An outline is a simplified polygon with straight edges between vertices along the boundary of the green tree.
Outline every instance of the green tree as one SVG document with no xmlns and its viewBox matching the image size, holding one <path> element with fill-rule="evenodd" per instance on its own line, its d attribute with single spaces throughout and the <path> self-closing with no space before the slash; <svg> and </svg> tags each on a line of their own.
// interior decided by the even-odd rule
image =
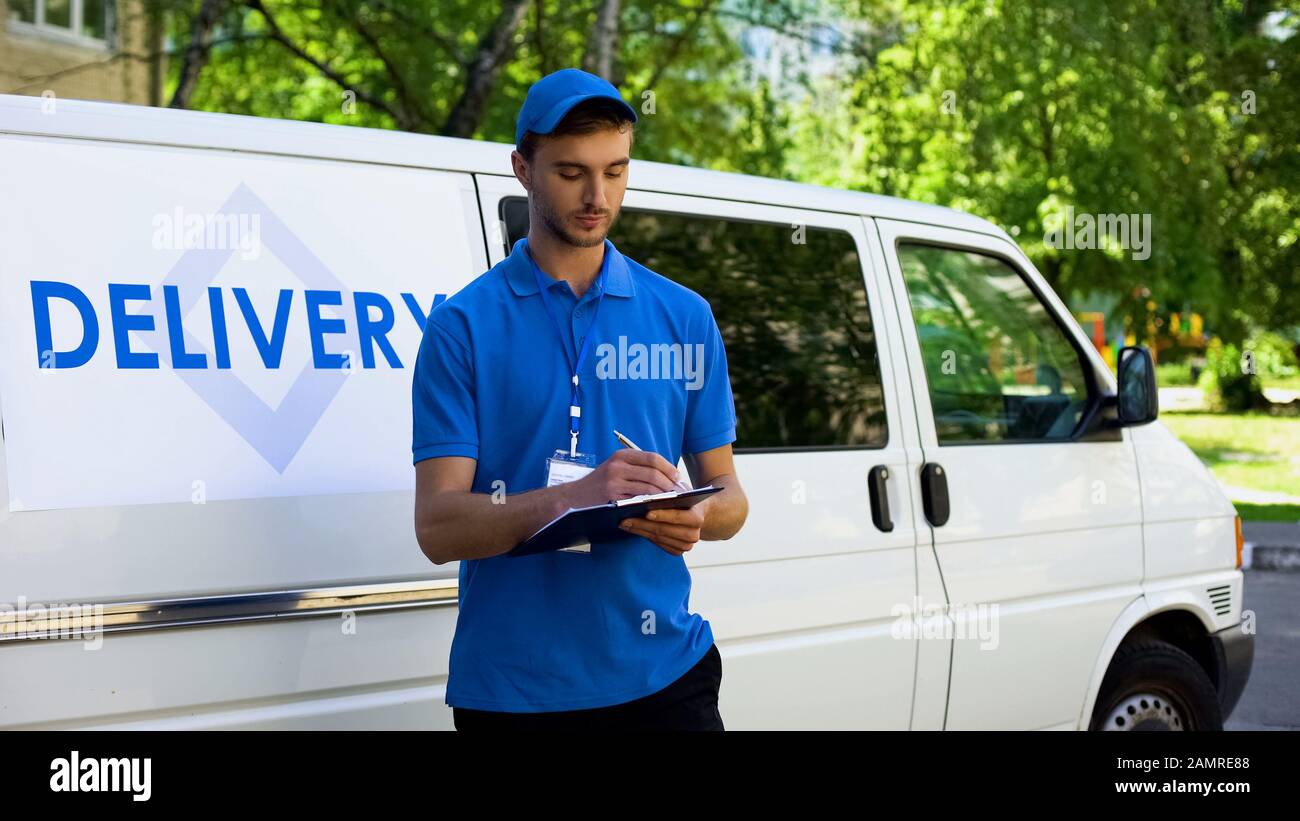
<svg viewBox="0 0 1300 821">
<path fill-rule="evenodd" d="M 1281 325 L 1300 321 L 1296 258 L 1298 169 L 1296 122 L 1297 84 L 1284 81 L 1300 72 L 1299 38 L 1264 34 L 1269 3 L 1182 4 L 1155 0 L 1080 0 L 1073 2 L 991 0 L 933 1 L 901 5 L 870 3 L 850 10 L 876 33 L 878 47 L 860 51 L 855 68 L 807 103 L 801 116 L 833 121 L 834 127 L 805 132 L 791 154 L 800 176 L 817 182 L 901 196 L 970 210 L 1008 228 L 1056 290 L 1067 296 L 1099 291 L 1123 296 L 1118 310 L 1132 317 L 1141 313 L 1143 287 L 1165 301 L 1206 314 L 1221 332 L 1240 340 L 1254 323 Z M 1068 206 L 1087 214 L 1151 214 L 1152 233 L 1149 259 L 1120 248 L 1065 251 L 1046 242 L 1050 218 Z M 1253 89 L 1258 113 L 1242 113 L 1242 93 Z M 827 113 L 827 99 L 843 111 Z"/>
</svg>

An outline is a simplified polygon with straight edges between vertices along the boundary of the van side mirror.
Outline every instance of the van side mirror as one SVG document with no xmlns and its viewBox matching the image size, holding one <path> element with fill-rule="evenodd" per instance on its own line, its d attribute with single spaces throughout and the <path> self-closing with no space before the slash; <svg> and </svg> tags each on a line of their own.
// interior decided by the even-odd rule
<svg viewBox="0 0 1300 821">
<path fill-rule="evenodd" d="M 1154 363 L 1148 349 L 1137 345 L 1121 348 L 1118 358 L 1118 380 L 1117 407 L 1118 423 L 1121 427 L 1148 424 L 1158 417 L 1158 393 L 1156 384 Z"/>
</svg>

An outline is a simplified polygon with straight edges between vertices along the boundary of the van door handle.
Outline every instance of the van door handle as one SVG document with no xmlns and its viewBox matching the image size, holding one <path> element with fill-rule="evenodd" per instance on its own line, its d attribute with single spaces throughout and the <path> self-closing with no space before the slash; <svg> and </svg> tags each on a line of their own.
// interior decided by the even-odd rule
<svg viewBox="0 0 1300 821">
<path fill-rule="evenodd" d="M 869 471 L 868 480 L 872 520 L 877 529 L 883 532 L 891 532 L 894 527 L 890 513 L 887 490 L 887 481 L 890 475 L 887 467 L 883 465 L 876 465 Z"/>
<path fill-rule="evenodd" d="M 926 463 L 921 469 L 921 481 L 923 508 L 927 519 L 933 527 L 940 527 L 948 521 L 950 509 L 946 472 L 940 465 L 933 463 Z"/>
</svg>

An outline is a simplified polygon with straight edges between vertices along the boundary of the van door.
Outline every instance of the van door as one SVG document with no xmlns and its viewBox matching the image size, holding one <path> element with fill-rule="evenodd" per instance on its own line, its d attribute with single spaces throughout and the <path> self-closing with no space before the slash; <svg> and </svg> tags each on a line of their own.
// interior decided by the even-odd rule
<svg viewBox="0 0 1300 821">
<path fill-rule="evenodd" d="M 1133 447 L 1128 432 L 1093 425 L 1101 392 L 1109 387 L 1101 358 L 1016 244 L 999 237 L 912 223 L 877 220 L 903 331 L 926 463 L 916 491 L 931 526 L 955 632 L 946 729 L 1076 727 L 1100 649 L 1117 615 L 1140 594 L 1143 569 L 1140 500 Z"/>
<path fill-rule="evenodd" d="M 861 217 L 629 189 L 609 239 L 628 257 L 708 298 L 725 341 L 738 418 L 737 469 L 750 500 L 749 521 L 733 540 L 703 544 L 686 557 L 695 582 L 691 604 L 711 623 L 726 660 L 720 707 L 729 727 L 906 729 L 910 726 L 917 642 L 899 630 L 899 608 L 911 604 L 916 584 L 916 535 L 900 421 L 903 417 L 891 361 L 876 350 L 884 302 L 873 277 L 863 277 L 869 250 Z M 528 230 L 525 192 L 513 177 L 477 176 L 493 264 Z M 878 481 L 878 505 L 871 505 L 870 480 Z"/>
</svg>

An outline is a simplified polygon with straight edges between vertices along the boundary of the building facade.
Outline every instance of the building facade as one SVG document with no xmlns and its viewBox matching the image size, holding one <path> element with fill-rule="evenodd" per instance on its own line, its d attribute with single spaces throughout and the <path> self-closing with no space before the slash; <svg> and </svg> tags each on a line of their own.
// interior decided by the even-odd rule
<svg viewBox="0 0 1300 821">
<path fill-rule="evenodd" d="M 162 62 L 160 25 L 147 11 L 144 0 L 0 0 L 0 93 L 122 102 L 155 105 L 160 104 Z"/>
</svg>

